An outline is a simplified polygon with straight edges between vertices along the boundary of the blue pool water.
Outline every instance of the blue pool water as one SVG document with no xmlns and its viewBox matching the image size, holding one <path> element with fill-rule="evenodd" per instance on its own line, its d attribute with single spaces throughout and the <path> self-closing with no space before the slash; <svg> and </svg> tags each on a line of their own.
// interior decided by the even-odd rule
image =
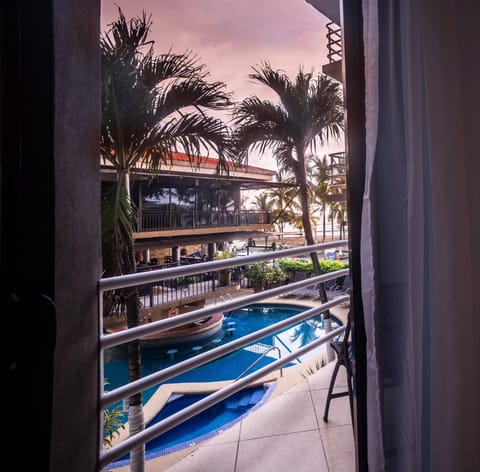
<svg viewBox="0 0 480 472">
<path fill-rule="evenodd" d="M 307 310 L 304 306 L 279 304 L 253 304 L 226 314 L 222 329 L 209 338 L 191 343 L 181 343 L 159 347 L 142 349 L 142 376 L 148 375 L 177 362 L 236 339 Z M 264 338 L 235 352 L 190 371 L 170 379 L 164 383 L 203 382 L 229 380 L 237 377 L 271 346 L 278 346 L 283 356 L 325 334 L 322 316 L 318 316 Z M 196 416 L 183 425 L 178 426 L 146 445 L 147 457 L 153 457 L 186 447 L 194 440 L 221 427 L 238 420 L 247 411 L 241 408 L 228 408 L 227 400 L 204 412 L 202 417 Z M 105 357 L 111 360 L 105 363 L 104 374 L 109 384 L 109 390 L 128 383 L 128 368 L 125 350 L 116 348 Z M 173 399 L 162 410 L 154 422 L 182 408 L 198 399 L 189 395 Z M 258 369 L 270 363 L 278 358 L 277 350 L 272 350 L 251 370 Z M 326 347 L 322 346 L 294 363 L 302 362 L 311 357 L 317 356 Z M 143 401 L 147 401 L 158 387 L 153 387 L 143 392 Z M 340 327 L 341 322 L 332 316 L 332 328 Z M 250 400 L 245 404 L 247 410 L 257 403 Z M 173 358 L 167 351 L 173 348 L 178 349 Z M 244 389 L 235 395 L 250 395 Z M 252 397 L 260 399 L 259 392 Z M 194 346 L 202 349 L 193 350 Z"/>
<path fill-rule="evenodd" d="M 306 310 L 305 306 L 277 304 L 255 304 L 230 312 L 226 316 L 221 330 L 209 338 L 191 343 L 181 343 L 159 347 L 142 349 L 142 375 L 145 376 L 195 355 L 196 351 L 191 350 L 196 346 L 202 347 L 198 352 L 203 352 L 241 337 Z M 164 383 L 220 381 L 234 379 L 256 360 L 265 350 L 269 346 L 277 346 L 283 355 L 288 353 L 308 343 L 324 334 L 323 323 L 319 315 L 313 319 L 302 322 L 292 327 L 264 338 L 235 352 L 190 371 L 170 379 Z M 104 374 L 109 383 L 109 390 L 128 383 L 128 369 L 126 351 L 122 349 L 116 349 L 114 355 L 109 354 L 110 361 L 105 363 Z M 270 352 L 254 367 L 257 369 L 268 364 L 279 355 L 275 350 Z M 301 362 L 310 357 L 316 356 L 326 347 L 322 347 L 295 362 Z M 144 401 L 148 400 L 156 389 L 156 387 L 144 392 Z M 341 322 L 332 316 L 332 329 L 340 326 Z M 173 348 L 178 349 L 172 361 L 167 351 Z M 236 328 L 231 333 L 227 331 L 230 326 Z"/>
<path fill-rule="evenodd" d="M 204 411 L 198 415 L 175 427 L 146 444 L 146 459 L 148 460 L 186 448 L 211 437 L 222 429 L 228 428 L 232 424 L 238 421 L 249 412 L 267 399 L 271 390 L 261 386 L 242 390 Z M 176 398 L 172 398 L 147 426 L 155 423 L 186 407 L 203 398 L 206 395 L 194 394 L 190 395 L 180 395 Z M 129 464 L 129 454 L 108 466 L 109 470 Z"/>
</svg>

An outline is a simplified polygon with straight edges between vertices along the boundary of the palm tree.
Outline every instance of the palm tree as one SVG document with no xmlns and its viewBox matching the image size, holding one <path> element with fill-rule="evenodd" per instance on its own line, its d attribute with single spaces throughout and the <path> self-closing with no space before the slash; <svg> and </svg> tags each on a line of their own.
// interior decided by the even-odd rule
<svg viewBox="0 0 480 472">
<path fill-rule="evenodd" d="M 268 150 L 272 151 L 280 169 L 294 175 L 299 188 L 299 193 L 302 209 L 302 220 L 307 245 L 315 244 L 310 218 L 307 172 L 307 151 L 325 143 L 331 138 L 339 138 L 343 128 L 343 103 L 339 84 L 324 75 L 314 77 L 313 73 L 305 73 L 301 67 L 293 82 L 283 71 L 273 69 L 267 61 L 253 68 L 254 72 L 248 77 L 274 90 L 280 101 L 279 105 L 252 95 L 238 104 L 234 111 L 234 122 L 237 126 L 235 132 L 236 144 L 242 156 L 248 156 L 248 152 L 255 149 L 262 155 Z M 315 268 L 319 270 L 318 259 L 315 254 L 314 259 Z"/>
<path fill-rule="evenodd" d="M 323 157 L 313 156 L 310 163 L 309 171 L 313 185 L 313 197 L 320 205 L 322 215 L 323 237 L 322 242 L 325 242 L 326 230 L 327 197 L 329 190 L 329 186 L 330 178 L 329 165 L 325 156 Z"/>
<path fill-rule="evenodd" d="M 272 213 L 273 223 L 277 224 L 279 227 L 281 235 L 281 243 L 284 244 L 284 227 L 286 223 L 292 223 L 295 219 L 295 210 L 297 210 L 299 205 L 296 199 L 299 192 L 293 176 L 289 175 L 284 171 L 280 170 L 276 172 L 275 181 L 287 185 L 271 189 L 269 192 L 274 208 Z"/>
<path fill-rule="evenodd" d="M 133 249 L 132 230 L 135 219 L 135 210 L 130 199 L 130 172 L 141 165 L 156 173 L 162 165 L 171 161 L 174 152 L 183 151 L 188 157 L 192 165 L 200 165 L 201 161 L 198 156 L 216 152 L 219 158 L 218 172 L 226 169 L 226 158 L 233 158 L 228 153 L 229 129 L 221 120 L 206 114 L 206 110 L 219 110 L 228 108 L 231 104 L 229 95 L 223 91 L 225 85 L 220 82 L 206 82 L 207 72 L 196 56 L 189 52 L 181 54 L 168 53 L 156 56 L 153 51 L 153 42 L 148 39 L 152 21 L 145 13 L 128 21 L 119 7 L 119 18 L 111 24 L 100 40 L 102 75 L 102 121 L 100 149 L 102 161 L 112 165 L 116 173 L 116 181 L 111 190 L 103 195 L 102 213 L 104 225 L 104 276 L 118 275 L 136 272 Z M 126 289 L 115 299 L 125 307 L 128 328 L 138 325 L 139 313 L 138 290 Z M 130 433 L 134 434 L 144 428 L 142 398 L 141 392 L 129 398 L 129 419 Z M 141 377 L 140 341 L 129 342 L 129 376 L 131 381 Z M 143 470 L 144 446 L 131 452 L 131 469 L 137 471 Z"/>
<path fill-rule="evenodd" d="M 269 62 L 264 62 L 258 67 L 254 67 L 250 78 L 270 88 L 278 96 L 279 104 L 254 96 L 248 97 L 238 104 L 234 110 L 235 136 L 236 145 L 241 156 L 247 158 L 250 151 L 255 150 L 261 155 L 268 151 L 272 152 L 277 161 L 278 168 L 294 175 L 299 189 L 299 194 L 302 210 L 302 224 L 307 245 L 315 244 L 312 227 L 309 207 L 310 201 L 307 175 L 308 151 L 315 152 L 316 148 L 325 144 L 331 138 L 339 138 L 343 129 L 343 103 L 340 85 L 324 75 L 314 76 L 313 72 L 306 73 L 301 66 L 293 81 L 282 70 L 273 70 Z M 311 256 L 315 272 L 321 273 L 318 256 L 314 251 Z M 327 301 L 324 288 L 320 294 L 322 302 Z"/>
<path fill-rule="evenodd" d="M 273 202 L 269 193 L 270 192 L 263 192 L 256 195 L 255 194 L 254 200 L 252 203 L 254 209 L 265 212 L 271 212 L 273 208 Z"/>
</svg>

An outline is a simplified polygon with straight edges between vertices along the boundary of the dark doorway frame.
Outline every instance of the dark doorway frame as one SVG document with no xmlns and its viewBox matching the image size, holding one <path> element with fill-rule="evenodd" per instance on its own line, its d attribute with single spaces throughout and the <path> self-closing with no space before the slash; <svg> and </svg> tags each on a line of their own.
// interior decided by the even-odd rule
<svg viewBox="0 0 480 472">
<path fill-rule="evenodd" d="M 342 68 L 344 87 L 346 139 L 346 151 L 348 158 L 347 183 L 347 197 L 349 216 L 349 232 L 350 264 L 352 279 L 352 336 L 354 356 L 354 419 L 356 470 L 360 472 L 368 472 L 367 451 L 366 371 L 366 338 L 361 291 L 361 271 L 360 250 L 362 209 L 365 180 L 366 141 L 365 124 L 365 91 L 362 2 L 358 0 L 341 1 L 343 49 Z"/>
</svg>

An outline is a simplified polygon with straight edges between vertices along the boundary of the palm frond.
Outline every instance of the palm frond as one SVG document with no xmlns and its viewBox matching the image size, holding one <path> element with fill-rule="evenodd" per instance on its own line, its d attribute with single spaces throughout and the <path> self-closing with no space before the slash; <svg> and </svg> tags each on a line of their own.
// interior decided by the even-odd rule
<svg viewBox="0 0 480 472">
<path fill-rule="evenodd" d="M 195 77 L 190 77 L 189 79 L 172 83 L 170 87 L 164 89 L 158 94 L 156 102 L 156 119 L 159 121 L 164 119 L 173 113 L 177 112 L 189 107 L 194 107 L 198 109 L 207 108 L 213 110 L 223 110 L 231 106 L 231 94 L 223 91 L 225 84 L 221 82 L 208 83 Z"/>
<path fill-rule="evenodd" d="M 255 96 L 248 97 L 238 104 L 234 110 L 233 117 L 234 124 L 255 124 L 267 122 L 281 126 L 287 126 L 290 122 L 287 114 L 283 108 L 270 102 L 271 101 L 261 99 Z"/>
<path fill-rule="evenodd" d="M 318 143 L 322 145 L 331 138 L 340 136 L 343 124 L 343 116 L 342 101 L 339 88 L 329 79 L 323 76 L 314 79 L 313 72 L 305 72 L 301 66 L 293 81 L 282 70 L 273 70 L 269 62 L 265 62 L 254 68 L 250 78 L 268 87 L 276 93 L 280 103 L 275 103 L 261 100 L 257 97 L 250 97 L 242 101 L 234 111 L 235 143 L 240 152 L 247 157 L 250 151 L 256 150 L 263 154 L 268 150 L 272 152 L 280 169 L 293 174 L 298 184 L 301 207 L 301 218 L 307 244 L 313 244 L 314 240 L 310 214 L 310 206 L 311 194 L 307 177 L 307 162 L 306 153 L 309 148 L 315 150 Z M 317 255 L 312 252 L 312 260 L 317 270 L 319 265 Z"/>
<path fill-rule="evenodd" d="M 231 105 L 231 94 L 225 91 L 225 84 L 218 82 L 206 82 L 208 72 L 197 56 L 190 51 L 176 55 L 170 50 L 165 54 L 154 56 L 152 42 L 148 40 L 152 20 L 145 13 L 128 21 L 119 8 L 119 19 L 111 24 L 109 29 L 102 37 L 100 43 L 102 66 L 102 121 L 100 150 L 103 161 L 109 161 L 119 172 L 128 172 L 140 162 L 154 172 L 158 171 L 163 163 L 170 162 L 174 152 L 199 153 L 203 151 L 218 152 L 218 172 L 229 168 L 225 160 L 234 157 L 229 127 L 218 120 L 208 116 L 206 112 L 224 109 Z M 206 121 L 202 127 L 200 120 Z M 168 136 L 170 130 L 173 134 Z"/>
<path fill-rule="evenodd" d="M 132 236 L 132 230 L 136 215 L 136 209 L 133 203 L 129 198 L 123 186 L 117 183 L 112 185 L 102 193 L 101 215 L 102 227 L 102 241 L 104 270 L 107 276 L 129 273 L 129 268 L 124 266 L 126 256 Z"/>
<path fill-rule="evenodd" d="M 163 82 L 173 79 L 188 79 L 192 77 L 196 77 L 202 79 L 208 75 L 204 64 L 200 63 L 200 57 L 191 51 L 187 51 L 181 54 L 170 52 L 155 56 L 151 56 L 145 59 L 141 65 L 137 67 L 139 80 L 149 89 L 152 90 L 157 87 Z"/>
<path fill-rule="evenodd" d="M 252 67 L 254 72 L 248 75 L 250 78 L 257 82 L 264 84 L 275 92 L 276 92 L 280 99 L 284 96 L 291 85 L 290 79 L 285 72 L 279 69 L 274 71 L 268 61 L 264 61 L 258 66 Z"/>
<path fill-rule="evenodd" d="M 171 161 L 175 152 L 183 152 L 187 155 L 192 166 L 197 167 L 202 164 L 202 156 L 207 157 L 213 151 L 224 158 L 219 162 L 225 162 L 225 158 L 232 159 L 230 140 L 230 130 L 222 120 L 195 112 L 182 115 L 177 119 L 159 123 L 158 127 L 152 129 L 145 146 L 141 161 L 147 163 L 153 171 L 159 169 L 162 162 Z"/>
</svg>

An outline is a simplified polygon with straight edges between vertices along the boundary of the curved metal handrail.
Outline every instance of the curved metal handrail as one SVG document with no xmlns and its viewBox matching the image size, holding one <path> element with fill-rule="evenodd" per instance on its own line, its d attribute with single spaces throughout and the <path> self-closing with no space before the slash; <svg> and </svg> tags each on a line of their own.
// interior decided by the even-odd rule
<svg viewBox="0 0 480 472">
<path fill-rule="evenodd" d="M 276 346 L 270 346 L 265 352 L 264 351 L 260 357 L 259 357 L 249 366 L 236 378 L 235 377 L 234 382 L 238 380 L 255 366 L 258 362 L 265 357 L 267 353 L 273 350 L 277 350 L 278 352 L 279 359 L 281 359 L 281 353 L 280 349 Z M 280 376 L 283 377 L 283 367 L 280 367 Z"/>
</svg>

